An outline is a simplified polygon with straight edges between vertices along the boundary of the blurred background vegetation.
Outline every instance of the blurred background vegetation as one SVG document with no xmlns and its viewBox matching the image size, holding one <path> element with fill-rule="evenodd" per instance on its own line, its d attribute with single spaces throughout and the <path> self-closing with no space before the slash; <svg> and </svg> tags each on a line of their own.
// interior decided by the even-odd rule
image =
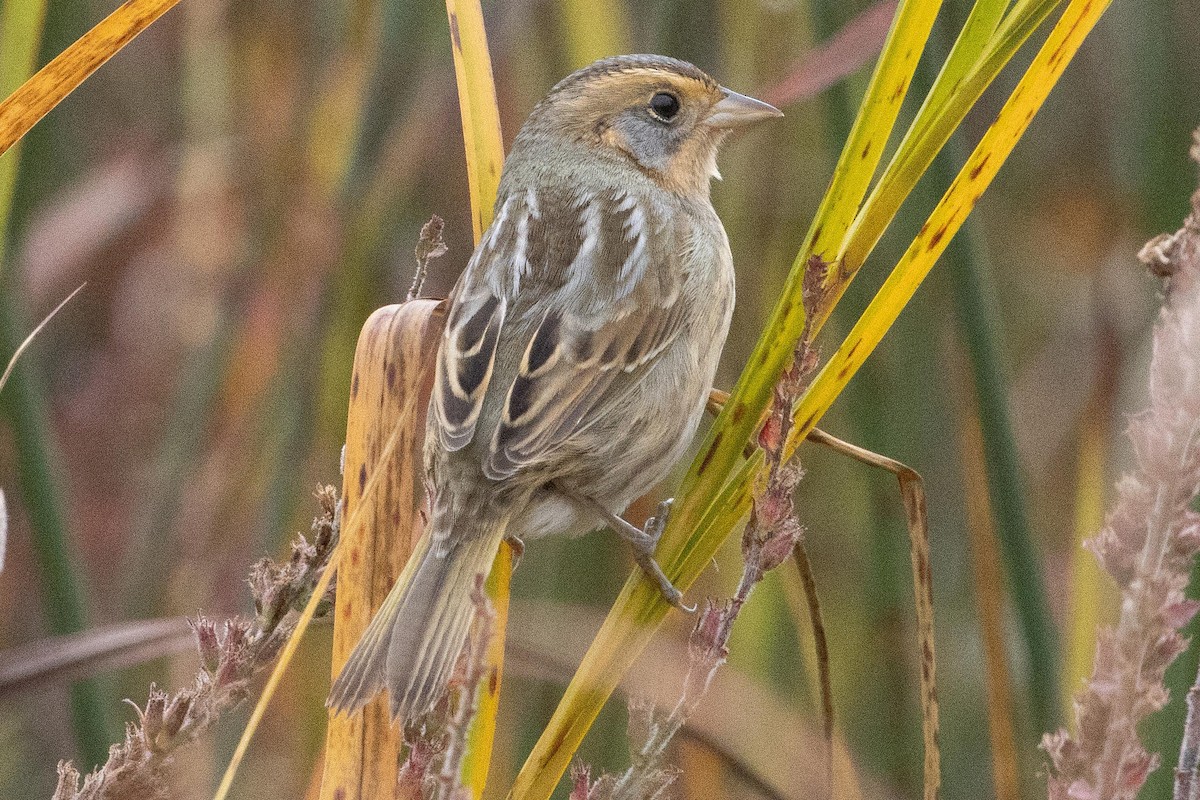
<svg viewBox="0 0 1200 800">
<path fill-rule="evenodd" d="M 0 398 L 0 479 L 12 512 L 8 560 L 0 579 L 0 651 L 84 626 L 183 614 L 247 612 L 246 570 L 262 553 L 278 554 L 317 510 L 309 495 L 317 481 L 336 483 L 354 338 L 371 309 L 404 298 L 418 229 L 433 212 L 445 217 L 449 254 L 434 264 L 425 293 L 443 297 L 472 251 L 469 206 L 445 12 L 441 3 L 403 0 L 184 0 L 48 116 L 25 140 L 0 275 L 0 352 L 4 361 L 30 327 L 82 280 L 89 285 L 39 339 Z M 823 424 L 829 431 L 915 467 L 929 490 L 939 648 L 945 798 L 994 796 L 981 606 L 1000 613 L 1023 797 L 1042 795 L 1040 732 L 1061 722 L 1090 657 L 1090 628 L 1111 602 L 1076 542 L 1095 531 L 1112 482 L 1125 460 L 1122 414 L 1141 406 L 1148 328 L 1158 289 L 1133 256 L 1150 235 L 1178 227 L 1197 176 L 1187 159 L 1190 131 L 1200 123 L 1200 51 L 1194 44 L 1200 0 L 1116 2 L 1061 83 L 946 259 Z M 799 503 L 829 628 L 837 717 L 871 798 L 920 795 L 920 724 L 907 536 L 894 479 L 818 450 L 806 450 Z M 572 69 L 614 52 L 659 52 L 694 61 L 734 89 L 757 95 L 803 67 L 803 57 L 871 3 L 861 0 L 510 0 L 484 4 L 506 141 L 547 88 Z M 807 229 L 867 77 L 863 69 L 823 94 L 786 106 L 787 118 L 728 145 L 713 199 L 731 237 L 740 295 L 718 382 L 727 389 L 741 369 Z M 576 541 L 544 541 L 530 547 L 515 576 L 513 637 L 536 656 L 506 681 L 493 785 L 506 786 L 556 703 L 562 686 L 544 661 L 572 664 L 632 566 L 623 547 L 599 533 Z M 0 697 L 0 797 L 49 797 L 58 757 L 94 763 L 133 712 L 120 699 L 190 681 L 196 658 L 188 651 L 71 686 L 56 681 Z M 765 763 L 814 758 L 800 750 L 820 725 L 812 699 L 811 642 L 793 571 L 787 567 L 769 575 L 735 630 L 730 668 L 759 691 L 709 698 L 711 715 L 750 713 L 795 724 L 744 731 L 737 750 Z M 990 531 L 970 531 L 968 501 L 987 480 L 973 432 L 1007 408 L 1019 459 L 992 511 L 1032 533 L 1055 626 L 1061 675 L 1032 675 L 1005 586 L 978 572 Z M 319 760 L 328 684 L 328 629 L 316 628 L 307 641 L 240 774 L 238 797 L 301 797 Z M 856 281 L 824 336 L 843 334 L 946 184 L 933 173 Z M 742 775 L 701 743 L 679 744 L 680 798 L 758 797 Z M 178 760 L 178 798 L 208 798 L 241 728 L 236 715 Z M 113 8 L 109 0 L 48 0 L 38 65 L 46 62 Z M 599 769 L 625 765 L 624 707 L 612 701 L 582 752 Z M 1182 688 L 1151 724 L 1165 763 L 1145 796 L 1164 796 L 1181 729 Z M 978 139 L 1032 49 L 1027 47 L 965 124 L 959 149 Z M 690 596 L 729 596 L 741 571 L 734 540 Z M 993 348 L 1001 368 L 979 403 L 968 364 L 974 348 Z M 942 52 L 970 6 L 960 0 L 943 9 Z M 1196 671 L 1195 655 L 1175 665 L 1174 687 L 1187 687 Z M 675 617 L 665 633 L 682 641 L 690 621 Z M 964 313 L 963 286 L 987 302 Z"/>
</svg>

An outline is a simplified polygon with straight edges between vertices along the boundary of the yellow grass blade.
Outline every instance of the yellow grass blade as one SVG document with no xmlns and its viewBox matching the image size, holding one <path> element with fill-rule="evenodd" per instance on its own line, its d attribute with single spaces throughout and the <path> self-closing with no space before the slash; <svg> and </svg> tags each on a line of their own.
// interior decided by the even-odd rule
<svg viewBox="0 0 1200 800">
<path fill-rule="evenodd" d="M 1107 480 L 1105 469 L 1110 405 L 1104 397 L 1098 397 L 1087 408 L 1083 417 L 1080 435 L 1075 500 L 1075 546 L 1071 552 L 1070 585 L 1066 657 L 1063 664 L 1062 691 L 1065 719 L 1074 719 L 1074 697 L 1091 673 L 1098 632 L 1103 622 L 1116 618 L 1120 597 L 1115 585 L 1102 569 L 1093 554 L 1084 549 L 1083 541 L 1098 534 L 1104 523 Z"/>
<path fill-rule="evenodd" d="M 460 772 L 461 785 L 471 792 L 471 796 L 476 800 L 482 797 L 488 775 L 495 736 L 495 724 L 501 688 L 513 562 L 513 552 L 508 542 L 503 542 L 484 587 L 495 613 L 491 638 L 485 660 L 489 667 L 488 676 L 485 683 L 477 688 L 476 711 L 468 730 L 467 745 Z"/>
<path fill-rule="evenodd" d="M 477 244 L 491 221 L 504 158 L 504 152 L 493 72 L 479 0 L 446 0 L 464 138 L 464 143 L 471 199 L 474 239 Z M 477 800 L 481 797 L 490 765 L 503 663 L 513 552 L 505 542 L 497 554 L 485 589 L 496 615 L 493 637 L 487 656 L 492 678 L 479 694 L 479 705 L 470 722 L 460 774 L 463 784 Z"/>
<path fill-rule="evenodd" d="M 997 173 L 1083 41 L 1109 4 L 1108 0 L 1072 0 L 998 116 L 914 240 L 836 353 L 830 358 L 797 408 L 797 419 L 802 421 L 793 431 L 793 440 L 797 445 L 837 397 L 898 316 Z"/>
<path fill-rule="evenodd" d="M 44 67 L 0 104 L 0 154 L 4 153 L 44 116 L 90 75 L 152 23 L 175 5 L 179 0 L 128 0 Z"/>
<path fill-rule="evenodd" d="M 474 237 L 477 243 L 491 221 L 504 155 L 497 101 L 490 58 L 479 0 L 446 0 L 465 146 L 469 187 L 471 196 Z"/>
<path fill-rule="evenodd" d="M 602 57 L 621 54 L 629 51 L 630 33 L 629 17 L 625 3 L 615 0 L 564 0 L 560 5 L 567 47 L 573 69 L 583 67 Z"/>
</svg>

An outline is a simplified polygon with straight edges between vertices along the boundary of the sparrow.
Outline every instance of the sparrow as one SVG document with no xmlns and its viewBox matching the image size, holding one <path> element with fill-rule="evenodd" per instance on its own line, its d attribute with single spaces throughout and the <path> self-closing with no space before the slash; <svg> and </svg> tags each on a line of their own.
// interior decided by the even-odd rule
<svg viewBox="0 0 1200 800">
<path fill-rule="evenodd" d="M 709 198 L 718 150 L 729 131 L 783 114 L 773 106 L 727 89 L 689 62 L 651 54 L 605 58 L 564 78 L 535 106 L 516 138 L 503 169 L 493 218 L 451 294 L 447 323 L 438 349 L 424 452 L 429 508 L 428 526 L 405 568 L 332 685 L 328 706 L 352 713 L 386 688 L 393 719 L 410 720 L 432 709 L 447 683 L 472 621 L 475 577 L 487 574 L 503 539 L 526 541 L 548 534 L 578 535 L 606 525 L 631 542 L 638 562 L 672 604 L 682 607 L 682 596 L 652 558 L 669 509 L 668 503 L 640 530 L 618 515 L 661 480 L 687 450 L 706 403 L 734 306 L 734 274 L 728 238 Z"/>
</svg>

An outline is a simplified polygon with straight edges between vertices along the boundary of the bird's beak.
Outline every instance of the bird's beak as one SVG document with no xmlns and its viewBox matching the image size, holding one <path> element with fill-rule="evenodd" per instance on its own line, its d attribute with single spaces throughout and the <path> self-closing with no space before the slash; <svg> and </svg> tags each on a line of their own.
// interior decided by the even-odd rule
<svg viewBox="0 0 1200 800">
<path fill-rule="evenodd" d="M 783 113 L 772 105 L 722 87 L 723 99 L 714 105 L 706 120 L 708 124 L 714 127 L 730 129 L 741 127 L 767 119 L 782 117 Z"/>
</svg>

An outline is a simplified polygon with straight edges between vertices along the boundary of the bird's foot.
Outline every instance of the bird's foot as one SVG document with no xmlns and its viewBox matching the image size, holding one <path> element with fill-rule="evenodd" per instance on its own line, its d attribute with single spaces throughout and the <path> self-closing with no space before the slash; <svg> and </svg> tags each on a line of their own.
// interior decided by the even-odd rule
<svg viewBox="0 0 1200 800">
<path fill-rule="evenodd" d="M 656 584 L 664 599 L 673 606 L 686 613 L 693 613 L 697 607 L 683 603 L 684 595 L 667 577 L 653 556 L 668 520 L 673 499 L 667 499 L 660 503 L 656 514 L 648 519 L 641 529 L 606 508 L 594 499 L 574 491 L 565 486 L 559 485 L 559 490 L 566 496 L 591 509 L 607 522 L 614 531 L 631 544 L 636 562 L 647 576 Z"/>
<path fill-rule="evenodd" d="M 668 521 L 673 500 L 669 498 L 660 503 L 656 514 L 648 518 L 640 530 L 618 516 L 625 525 L 617 531 L 626 538 L 633 547 L 635 560 L 647 576 L 656 583 L 664 599 L 673 606 L 687 613 L 693 613 L 697 607 L 682 602 L 684 595 L 667 577 L 653 556 Z"/>
<path fill-rule="evenodd" d="M 696 605 L 688 605 L 683 602 L 683 594 L 669 579 L 655 560 L 653 556 L 667 523 L 674 498 L 668 498 L 660 503 L 656 514 L 647 519 L 641 531 L 641 549 L 638 543 L 634 543 L 635 559 L 646 574 L 657 583 L 659 589 L 665 600 L 675 607 L 686 613 L 693 613 L 696 609 Z"/>
<path fill-rule="evenodd" d="M 684 595 L 670 580 L 665 574 L 653 556 L 639 551 L 635 547 L 634 558 L 647 577 L 656 583 L 660 593 L 667 602 L 676 608 L 686 613 L 693 613 L 697 609 L 694 604 L 690 605 L 683 602 Z"/>
</svg>

